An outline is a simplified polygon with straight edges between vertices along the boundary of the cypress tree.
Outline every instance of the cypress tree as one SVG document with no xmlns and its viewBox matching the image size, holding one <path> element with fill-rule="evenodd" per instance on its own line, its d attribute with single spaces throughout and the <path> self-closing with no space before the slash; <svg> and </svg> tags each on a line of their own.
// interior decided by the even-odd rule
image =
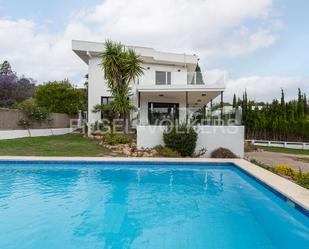
<svg viewBox="0 0 309 249">
<path fill-rule="evenodd" d="M 233 99 L 233 108 L 236 108 L 237 106 L 236 98 L 236 94 L 234 94 Z"/>
<path fill-rule="evenodd" d="M 298 88 L 298 95 L 297 108 L 298 118 L 300 119 L 304 117 L 304 105 L 303 98 L 300 88 Z"/>
<path fill-rule="evenodd" d="M 281 89 L 281 100 L 274 99 L 271 103 L 265 103 L 260 110 L 257 106 L 260 104 L 253 101 L 248 101 L 246 91 L 243 95 L 242 102 L 239 98 L 239 101 L 243 109 L 243 123 L 246 127 L 246 139 L 284 140 L 287 141 L 309 141 L 309 123 L 306 119 L 305 113 L 309 114 L 306 94 L 302 94 L 300 88 L 298 91 L 299 95 L 297 100 L 293 100 L 286 102 L 284 96 L 284 91 Z M 253 108 L 253 105 L 257 107 Z"/>
<path fill-rule="evenodd" d="M 200 66 L 199 66 L 198 62 L 195 70 L 196 74 L 196 84 L 204 84 L 204 81 Z"/>
<path fill-rule="evenodd" d="M 281 90 L 281 105 L 282 107 L 286 104 L 285 103 L 284 91 L 282 88 Z"/>
<path fill-rule="evenodd" d="M 308 104 L 305 92 L 303 96 L 304 107 L 304 111 L 305 115 L 308 115 L 309 113 Z"/>
</svg>

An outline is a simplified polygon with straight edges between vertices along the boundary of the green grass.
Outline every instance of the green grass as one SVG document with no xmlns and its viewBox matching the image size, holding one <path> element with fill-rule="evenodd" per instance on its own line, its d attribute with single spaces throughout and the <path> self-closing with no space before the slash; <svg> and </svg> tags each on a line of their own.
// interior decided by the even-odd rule
<svg viewBox="0 0 309 249">
<path fill-rule="evenodd" d="M 0 140 L 0 155 L 13 156 L 105 156 L 110 154 L 112 151 L 99 145 L 97 140 L 86 138 L 81 135 L 77 134 L 71 134 L 69 135 L 54 136 L 42 137 L 22 138 L 9 140 Z"/>
<path fill-rule="evenodd" d="M 274 147 L 259 146 L 257 147 L 266 151 L 274 152 L 285 153 L 292 154 L 305 155 L 309 155 L 309 150 L 295 149 L 286 148 Z"/>
</svg>

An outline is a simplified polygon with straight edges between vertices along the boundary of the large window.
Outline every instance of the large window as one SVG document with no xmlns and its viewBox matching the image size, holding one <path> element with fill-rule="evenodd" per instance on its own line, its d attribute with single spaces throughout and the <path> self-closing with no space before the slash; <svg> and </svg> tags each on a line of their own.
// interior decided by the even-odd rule
<svg viewBox="0 0 309 249">
<path fill-rule="evenodd" d="M 108 96 L 102 96 L 101 99 L 101 104 L 104 105 L 109 103 L 115 98 Z"/>
<path fill-rule="evenodd" d="M 163 103 L 151 102 L 149 103 L 148 104 L 148 116 L 149 124 L 152 125 L 165 125 L 175 121 L 179 119 L 179 104 L 177 103 Z"/>
<path fill-rule="evenodd" d="M 170 85 L 171 83 L 171 72 L 161 71 L 156 71 L 156 76 L 155 74 L 156 80 L 156 84 L 159 85 Z"/>
</svg>

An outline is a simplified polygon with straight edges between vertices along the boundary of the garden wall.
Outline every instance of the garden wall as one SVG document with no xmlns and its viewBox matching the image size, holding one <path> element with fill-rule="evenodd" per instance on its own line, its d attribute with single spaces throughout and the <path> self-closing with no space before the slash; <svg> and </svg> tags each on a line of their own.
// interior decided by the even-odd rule
<svg viewBox="0 0 309 249">
<path fill-rule="evenodd" d="M 21 110 L 13 109 L 0 108 L 0 130 L 23 130 L 23 127 L 19 126 L 18 124 L 19 120 L 24 119 L 26 118 L 24 114 Z M 53 120 L 52 121 L 48 123 L 47 122 L 39 123 L 34 123 L 31 127 L 31 129 L 40 129 L 61 128 L 69 128 L 70 126 L 70 118 L 67 114 L 57 113 L 51 113 L 49 117 Z"/>
<path fill-rule="evenodd" d="M 235 154 L 241 158 L 243 158 L 244 154 L 244 126 L 197 126 L 195 128 L 198 134 L 198 138 L 196 148 L 196 152 L 203 148 L 207 148 L 206 156 L 209 157 L 211 152 L 216 149 L 220 147 L 224 147 L 229 149 Z M 137 126 L 137 146 L 139 149 L 144 148 L 152 148 L 157 145 L 164 145 L 163 138 L 163 133 L 167 126 L 153 126 L 147 125 L 143 126 L 139 125 L 141 126 Z"/>
</svg>

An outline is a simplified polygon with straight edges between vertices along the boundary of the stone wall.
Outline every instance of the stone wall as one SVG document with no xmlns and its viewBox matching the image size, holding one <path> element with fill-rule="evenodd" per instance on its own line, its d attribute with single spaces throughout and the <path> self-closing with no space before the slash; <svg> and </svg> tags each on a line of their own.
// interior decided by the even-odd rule
<svg viewBox="0 0 309 249">
<path fill-rule="evenodd" d="M 13 109 L 0 108 L 0 130 L 21 130 L 24 128 L 20 126 L 19 127 L 18 123 L 21 119 L 25 119 L 26 118 L 24 114 L 21 110 Z M 71 117 L 69 115 L 60 113 L 51 113 L 49 117 L 53 120 L 49 123 L 45 122 L 39 123 L 38 122 L 34 123 L 31 127 L 31 129 L 35 129 L 62 128 L 69 128 L 70 126 L 70 121 Z"/>
</svg>

